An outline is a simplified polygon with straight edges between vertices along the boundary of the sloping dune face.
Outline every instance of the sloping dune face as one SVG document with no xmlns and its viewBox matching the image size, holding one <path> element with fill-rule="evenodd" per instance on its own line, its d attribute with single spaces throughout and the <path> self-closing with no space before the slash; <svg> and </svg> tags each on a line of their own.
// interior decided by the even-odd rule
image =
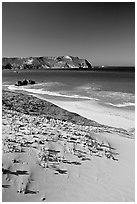
<svg viewBox="0 0 137 204">
<path fill-rule="evenodd" d="M 35 202 L 46 201 L 59 202 L 64 201 L 72 202 L 77 201 L 81 202 L 88 201 L 88 202 L 99 201 L 105 202 L 110 201 L 134 201 L 134 177 L 134 140 L 130 131 L 130 133 L 121 129 L 104 126 L 92 121 L 84 119 L 80 116 L 74 117 L 75 115 L 52 104 L 36 98 L 36 97 L 5 91 L 3 93 L 3 104 L 2 121 L 3 129 L 2 141 L 3 143 L 2 148 L 3 152 L 2 157 L 2 200 L 5 202 Z M 36 107 L 41 106 L 42 110 L 46 105 L 46 111 L 40 114 Z M 60 112 L 61 118 L 57 118 L 56 109 Z M 83 123 L 79 123 L 77 120 L 84 121 Z M 50 109 L 54 109 L 53 113 Z"/>
</svg>

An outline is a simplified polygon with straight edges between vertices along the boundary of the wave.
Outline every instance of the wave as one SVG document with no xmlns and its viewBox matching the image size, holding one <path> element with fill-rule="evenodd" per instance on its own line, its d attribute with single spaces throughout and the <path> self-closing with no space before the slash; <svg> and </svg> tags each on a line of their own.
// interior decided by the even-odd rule
<svg viewBox="0 0 137 204">
<path fill-rule="evenodd" d="M 71 95 L 62 94 L 58 92 L 56 92 L 46 91 L 42 89 L 36 89 L 24 88 L 24 86 L 20 87 L 16 87 L 15 85 L 12 85 L 8 87 L 8 89 L 13 90 L 18 90 L 30 92 L 35 94 L 39 94 L 52 96 L 61 97 L 71 98 L 80 99 L 90 100 L 94 100 L 98 101 L 100 99 L 94 98 L 93 98 L 85 96 L 75 95 L 77 94 Z"/>
<path fill-rule="evenodd" d="M 47 86 L 45 87 L 50 86 L 57 85 L 55 86 L 60 85 L 58 86 L 63 85 L 65 85 L 63 83 L 59 82 L 40 82 L 42 83 L 37 83 L 33 85 L 34 87 L 37 86 L 42 86 L 40 87 L 45 86 L 43 87 Z"/>
<path fill-rule="evenodd" d="M 34 88 L 35 87 L 37 86 L 33 85 L 33 87 L 33 88 L 31 88 L 30 88 L 32 85 L 29 86 L 29 84 L 27 87 L 25 86 L 18 87 L 14 85 L 10 85 L 9 87 L 8 85 L 8 89 L 13 90 L 19 90 L 29 92 L 34 94 L 47 95 L 55 97 L 63 97 L 67 98 L 78 99 L 91 100 L 98 101 L 107 105 L 108 105 L 119 108 L 126 107 L 136 106 L 134 105 L 136 104 L 132 102 L 118 103 L 119 104 L 115 103 L 107 102 L 103 100 L 103 102 L 100 98 L 96 97 L 97 95 L 93 96 L 95 97 L 82 96 L 77 94 L 73 94 L 69 95 L 65 93 L 56 92 L 45 90 L 42 88 Z M 117 97 L 117 93 L 118 93 L 119 96 L 119 92 L 117 92 L 112 94 L 114 95 L 113 96 Z M 121 92 L 121 95 L 125 97 L 126 94 L 127 96 L 127 93 L 123 93 L 123 95 Z M 37 84 L 40 85 L 45 85 L 45 82 L 44 84 L 40 83 L 42 84 Z M 52 82 L 48 83 L 51 84 L 51 83 Z M 107 97 L 106 95 L 105 97 Z M 109 93 L 108 94 L 109 96 Z M 130 97 L 131 99 L 131 96 Z M 127 100 L 127 97 L 126 98 Z"/>
<path fill-rule="evenodd" d="M 100 86 L 94 83 L 88 84 L 90 83 L 86 84 L 81 86 L 79 86 L 74 89 L 78 90 L 82 90 L 87 92 L 90 93 L 90 91 L 100 91 L 101 89 L 101 87 L 98 87 Z"/>
<path fill-rule="evenodd" d="M 109 103 L 105 103 L 112 106 L 121 108 L 122 107 L 126 107 L 135 106 L 135 103 L 134 103 L 128 102 L 130 103 L 117 104 Z"/>
</svg>

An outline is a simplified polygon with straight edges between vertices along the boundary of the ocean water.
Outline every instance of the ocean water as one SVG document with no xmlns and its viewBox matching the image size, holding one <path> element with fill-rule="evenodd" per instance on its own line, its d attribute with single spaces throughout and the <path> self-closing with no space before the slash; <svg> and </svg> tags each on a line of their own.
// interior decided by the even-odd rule
<svg viewBox="0 0 137 204">
<path fill-rule="evenodd" d="M 9 71 L 5 70 L 2 74 L 2 78 L 3 86 L 11 90 L 20 90 L 39 95 L 41 95 L 46 98 L 48 96 L 60 100 L 64 99 L 65 100 L 95 100 L 100 103 L 105 104 L 118 108 L 133 108 L 135 105 L 135 72 L 121 72 L 93 71 L 71 70 L 22 70 L 17 73 L 13 71 Z M 22 80 L 27 79 L 35 80 L 37 83 L 34 85 L 32 85 L 17 87 L 14 85 L 18 80 Z"/>
</svg>

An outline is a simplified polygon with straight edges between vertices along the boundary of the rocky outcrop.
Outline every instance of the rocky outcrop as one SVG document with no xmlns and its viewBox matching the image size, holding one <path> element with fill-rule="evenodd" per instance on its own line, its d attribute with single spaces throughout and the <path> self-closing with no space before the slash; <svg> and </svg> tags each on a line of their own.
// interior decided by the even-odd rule
<svg viewBox="0 0 137 204">
<path fill-rule="evenodd" d="M 35 84 L 35 81 L 23 79 L 25 80 L 16 82 L 15 86 L 22 86 L 31 84 Z"/>
<path fill-rule="evenodd" d="M 58 57 L 37 57 L 19 58 L 3 58 L 2 61 L 2 68 L 5 69 L 42 69 L 91 69 L 92 67 L 92 65 L 85 59 L 80 59 L 79 57 L 69 56 L 60 56 Z"/>
</svg>

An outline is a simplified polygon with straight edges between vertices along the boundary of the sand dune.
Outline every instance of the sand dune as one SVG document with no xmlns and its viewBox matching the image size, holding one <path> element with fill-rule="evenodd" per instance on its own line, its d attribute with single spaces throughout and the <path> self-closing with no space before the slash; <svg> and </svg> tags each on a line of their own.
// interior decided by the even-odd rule
<svg viewBox="0 0 137 204">
<path fill-rule="evenodd" d="M 2 168 L 3 172 L 2 177 L 2 200 L 8 202 L 38 202 L 43 201 L 62 202 L 73 201 L 86 202 L 101 201 L 105 202 L 110 201 L 126 201 L 130 202 L 135 200 L 135 182 L 134 161 L 135 153 L 133 131 L 129 138 L 126 132 L 121 131 L 118 133 L 115 128 L 103 127 L 105 126 L 80 125 L 69 121 L 65 121 L 44 115 L 37 115 L 23 113 L 23 112 L 10 110 L 9 106 L 3 105 L 3 137 L 2 139 L 3 143 Z"/>
</svg>

